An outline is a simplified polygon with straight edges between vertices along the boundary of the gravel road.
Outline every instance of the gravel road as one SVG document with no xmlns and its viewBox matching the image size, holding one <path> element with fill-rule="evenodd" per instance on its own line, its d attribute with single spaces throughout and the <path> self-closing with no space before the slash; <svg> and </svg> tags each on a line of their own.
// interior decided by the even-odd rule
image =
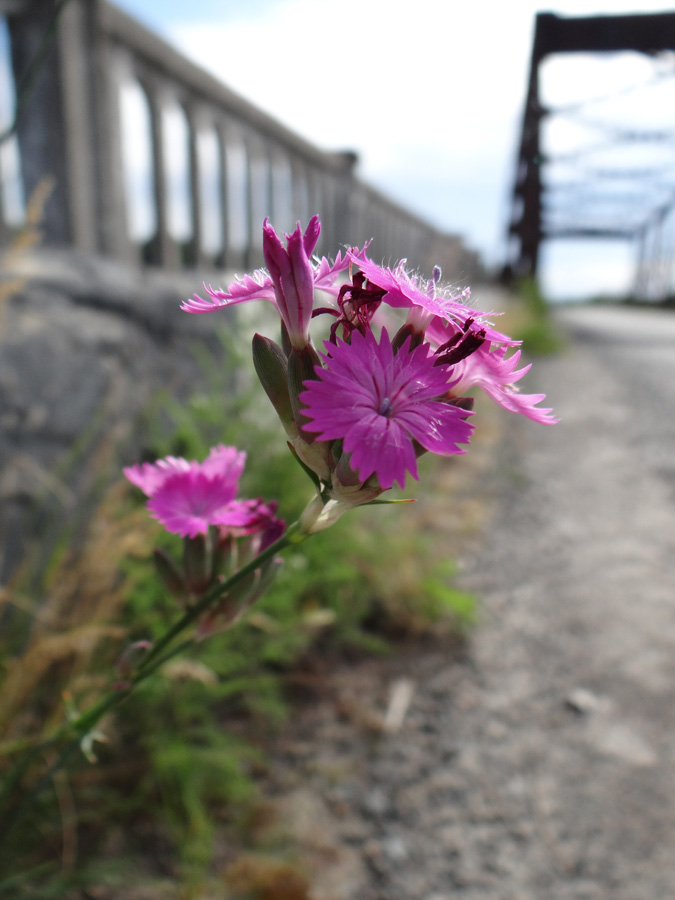
<svg viewBox="0 0 675 900">
<path fill-rule="evenodd" d="M 448 659 L 437 645 L 411 651 L 392 661 L 372 661 L 335 674 L 333 703 L 316 704 L 302 713 L 278 745 L 276 782 L 288 827 L 304 846 L 303 864 L 312 872 L 311 900 L 673 900 L 675 888 L 675 316 L 647 311 L 584 308 L 561 310 L 560 322 L 571 338 L 565 353 L 537 363 L 528 389 L 546 391 L 562 422 L 553 429 L 507 415 L 497 452 L 499 473 L 490 483 L 494 502 L 480 540 L 463 548 L 461 585 L 481 596 L 481 616 L 463 660 Z M 413 695 L 400 729 L 379 736 L 368 721 L 369 711 L 386 709 L 391 690 Z"/>
</svg>

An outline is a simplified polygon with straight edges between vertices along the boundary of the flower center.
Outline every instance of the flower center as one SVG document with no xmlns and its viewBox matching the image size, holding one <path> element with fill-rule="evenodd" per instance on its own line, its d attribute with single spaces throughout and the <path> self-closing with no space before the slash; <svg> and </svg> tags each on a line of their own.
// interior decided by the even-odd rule
<svg viewBox="0 0 675 900">
<path fill-rule="evenodd" d="M 343 340 L 348 340 L 353 331 L 358 329 L 364 336 L 368 329 L 372 318 L 387 291 L 368 282 L 364 275 L 360 272 L 353 274 L 352 283 L 341 286 L 337 300 L 339 314 L 331 329 L 330 340 L 335 344 L 338 329 L 341 325 Z"/>
<path fill-rule="evenodd" d="M 393 404 L 389 398 L 385 397 L 381 402 L 378 409 L 378 413 L 383 416 L 389 417 L 393 411 Z"/>
</svg>

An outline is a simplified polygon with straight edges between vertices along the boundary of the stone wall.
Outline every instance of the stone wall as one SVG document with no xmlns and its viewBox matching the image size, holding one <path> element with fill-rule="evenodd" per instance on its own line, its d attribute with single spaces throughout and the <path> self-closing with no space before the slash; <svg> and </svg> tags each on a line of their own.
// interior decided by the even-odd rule
<svg viewBox="0 0 675 900">
<path fill-rule="evenodd" d="M 0 306 L 0 584 L 5 581 L 25 552 L 29 541 L 76 518 L 104 469 L 134 461 L 139 448 L 136 427 L 140 414 L 161 388 L 180 395 L 199 386 L 200 370 L 191 349 L 197 340 L 219 350 L 213 324 L 234 324 L 234 316 L 191 316 L 179 310 L 180 301 L 200 288 L 196 276 L 147 273 L 69 251 L 42 250 L 22 255 L 2 271 L 3 279 L 16 278 L 16 286 Z"/>
</svg>

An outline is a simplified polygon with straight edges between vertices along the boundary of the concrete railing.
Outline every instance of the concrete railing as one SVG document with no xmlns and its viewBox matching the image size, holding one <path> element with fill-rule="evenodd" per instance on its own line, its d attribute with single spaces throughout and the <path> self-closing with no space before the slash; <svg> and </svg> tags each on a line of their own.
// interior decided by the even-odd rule
<svg viewBox="0 0 675 900">
<path fill-rule="evenodd" d="M 39 70 L 17 130 L 24 188 L 27 197 L 45 175 L 53 176 L 56 187 L 43 213 L 46 244 L 67 246 L 129 262 L 137 262 L 169 268 L 200 266 L 236 269 L 261 265 L 261 222 L 268 214 L 276 227 L 286 230 L 318 211 L 324 229 L 320 249 L 333 253 L 340 245 L 361 243 L 374 236 L 377 256 L 391 261 L 406 256 L 411 264 L 426 269 L 437 262 L 452 276 L 467 268 L 466 253 L 457 237 L 442 233 L 355 177 L 355 154 L 323 152 L 239 96 L 106 0 L 68 0 L 60 13 L 54 45 Z M 6 10 L 15 82 L 19 85 L 43 46 L 58 4 L 44 0 L 0 0 L 0 11 Z M 138 190 L 132 184 L 133 145 L 145 137 L 147 165 Z M 145 231 L 133 234 L 132 205 L 146 190 Z M 183 225 L 172 224 L 172 203 L 182 189 Z M 140 116 L 135 126 L 124 113 L 134 99 Z M 167 139 L 167 131 L 177 124 L 183 147 Z"/>
</svg>

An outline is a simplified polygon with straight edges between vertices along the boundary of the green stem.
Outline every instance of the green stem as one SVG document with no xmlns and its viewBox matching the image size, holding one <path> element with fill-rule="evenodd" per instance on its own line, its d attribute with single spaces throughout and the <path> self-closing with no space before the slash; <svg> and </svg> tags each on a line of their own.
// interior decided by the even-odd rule
<svg viewBox="0 0 675 900">
<path fill-rule="evenodd" d="M 139 666 L 140 673 L 169 645 L 174 638 L 184 630 L 212 605 L 251 573 L 260 568 L 261 564 L 272 558 L 292 543 L 298 543 L 305 539 L 306 535 L 299 533 L 299 524 L 295 523 L 288 527 L 284 535 L 235 573 L 226 581 L 215 585 L 171 627 L 167 633 L 155 643 L 150 651 Z"/>
<path fill-rule="evenodd" d="M 215 585 L 170 628 L 154 645 L 137 669 L 130 681 L 122 687 L 107 694 L 76 718 L 66 723 L 53 735 L 32 748 L 28 754 L 17 762 L 8 774 L 0 799 L 0 809 L 9 798 L 33 761 L 47 750 L 62 741 L 66 740 L 56 759 L 9 816 L 4 819 L 0 845 L 11 830 L 29 809 L 40 792 L 78 748 L 83 737 L 93 729 L 105 713 L 125 700 L 139 684 L 155 672 L 170 659 L 182 652 L 193 642 L 191 638 L 167 650 L 172 641 L 205 611 L 252 572 L 290 545 L 302 542 L 308 535 L 300 530 L 300 526 L 297 522 L 288 527 L 285 534 L 225 581 Z"/>
<path fill-rule="evenodd" d="M 42 790 L 52 779 L 55 774 L 79 748 L 82 738 L 95 727 L 105 713 L 127 699 L 138 684 L 147 678 L 168 661 L 189 647 L 193 639 L 188 639 L 174 647 L 167 653 L 156 659 L 153 665 L 137 672 L 129 685 L 108 694 L 76 719 L 68 723 L 49 740 L 34 748 L 20 767 L 3 793 L 3 799 L 9 796 L 14 785 L 16 785 L 34 758 L 64 737 L 68 731 L 76 732 L 61 749 L 56 759 L 11 813 L 3 822 L 3 830 L 0 836 L 0 847 L 4 842 L 4 838 L 29 809 Z"/>
</svg>

